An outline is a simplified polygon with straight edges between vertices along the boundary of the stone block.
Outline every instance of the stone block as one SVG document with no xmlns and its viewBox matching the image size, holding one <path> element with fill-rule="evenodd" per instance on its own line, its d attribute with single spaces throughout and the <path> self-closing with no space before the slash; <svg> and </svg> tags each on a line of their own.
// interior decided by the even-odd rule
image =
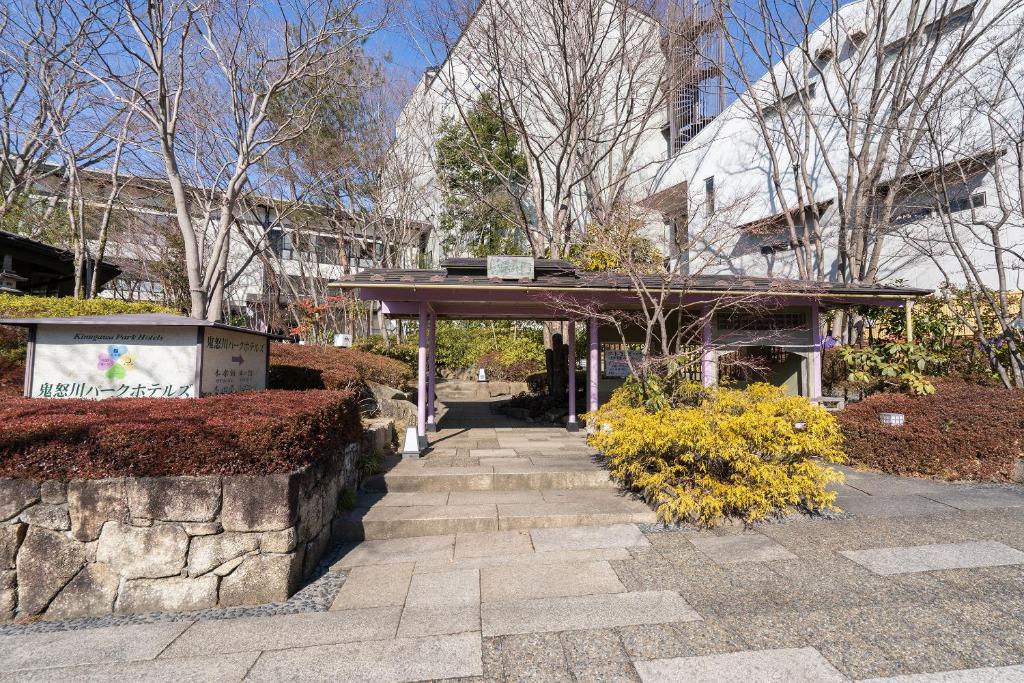
<svg viewBox="0 0 1024 683">
<path fill-rule="evenodd" d="M 217 601 L 217 589 L 218 579 L 214 574 L 197 578 L 172 577 L 159 579 L 137 579 L 126 581 L 116 604 L 116 612 L 124 614 L 157 611 L 188 611 L 214 607 Z"/>
<path fill-rule="evenodd" d="M 367 449 L 371 453 L 380 456 L 388 454 L 391 450 L 394 439 L 394 420 L 387 418 L 370 420 L 368 424 L 364 426 L 364 437 Z"/>
<path fill-rule="evenodd" d="M 229 561 L 255 551 L 260 547 L 260 534 L 227 533 L 193 538 L 191 542 L 188 557 L 188 576 L 198 576 L 209 572 Z"/>
<path fill-rule="evenodd" d="M 315 537 L 304 545 L 302 575 L 303 577 L 310 576 L 316 568 L 321 558 L 330 544 L 331 540 L 329 532 L 325 531 Z"/>
<path fill-rule="evenodd" d="M 4 621 L 13 619 L 15 610 L 17 605 L 17 591 L 12 589 L 0 590 L 0 621 Z"/>
<path fill-rule="evenodd" d="M 209 476 L 201 477 L 174 476 L 176 477 L 132 478 L 126 480 L 127 499 L 131 515 L 135 517 L 166 521 L 207 522 L 214 520 L 220 507 L 221 482 L 220 477 Z"/>
<path fill-rule="evenodd" d="M 245 557 L 241 556 L 228 561 L 214 569 L 212 574 L 222 577 L 227 575 L 232 572 L 244 561 Z"/>
<path fill-rule="evenodd" d="M 1011 480 L 1017 483 L 1024 484 L 1024 458 L 1018 458 L 1013 464 L 1011 475 Z"/>
<path fill-rule="evenodd" d="M 301 569 L 301 559 L 298 554 L 254 555 L 244 560 L 240 566 L 221 580 L 219 606 L 255 605 L 274 602 L 283 602 L 290 596 L 296 587 Z"/>
<path fill-rule="evenodd" d="M 182 524 L 185 531 L 189 536 L 204 536 L 222 533 L 223 528 L 219 521 L 213 522 L 186 522 Z"/>
<path fill-rule="evenodd" d="M 97 550 L 97 561 L 108 563 L 115 572 L 125 578 L 158 578 L 177 575 L 185 565 L 188 537 L 179 525 L 158 525 L 148 528 L 132 527 L 119 522 L 108 522 L 103 526 Z"/>
<path fill-rule="evenodd" d="M 323 506 L 323 501 L 318 492 L 314 492 L 311 496 L 302 500 L 299 507 L 298 530 L 298 535 L 301 540 L 310 540 L 318 534 L 323 524 L 324 513 Z"/>
<path fill-rule="evenodd" d="M 0 590 L 8 590 L 15 589 L 17 584 L 16 573 L 14 570 L 2 570 L 0 573 Z"/>
<path fill-rule="evenodd" d="M 41 498 L 43 503 L 52 504 L 59 504 L 67 502 L 67 486 L 65 482 L 57 480 L 47 480 L 42 483 L 40 487 Z"/>
<path fill-rule="evenodd" d="M 287 553 L 292 551 L 296 547 L 297 541 L 297 531 L 295 527 L 291 527 L 280 531 L 265 532 L 261 535 L 260 548 L 263 553 Z"/>
<path fill-rule="evenodd" d="M 298 477 L 292 474 L 258 476 L 240 475 L 223 478 L 223 503 L 221 515 L 221 523 L 226 531 L 274 531 L 286 529 L 294 524 L 298 513 Z"/>
<path fill-rule="evenodd" d="M 40 492 L 39 485 L 34 482 L 28 480 L 8 478 L 0 478 L 0 521 L 13 518 L 23 510 L 36 502 L 40 499 Z"/>
<path fill-rule="evenodd" d="M 58 618 L 68 618 L 86 616 L 94 616 L 111 613 L 119 586 L 119 578 L 106 564 L 94 563 L 85 566 L 55 598 L 46 611 L 47 616 Z"/>
<path fill-rule="evenodd" d="M 15 560 L 18 549 L 24 538 L 27 529 L 27 525 L 20 523 L 0 525 L 0 569 L 10 569 L 15 567 Z"/>
<path fill-rule="evenodd" d="M 97 539 L 105 522 L 110 521 L 122 522 L 127 520 L 127 507 L 125 499 L 123 479 L 105 479 L 103 480 L 74 480 L 69 482 L 67 491 L 72 533 L 77 540 L 85 542 Z"/>
<path fill-rule="evenodd" d="M 70 518 L 67 506 L 62 504 L 37 504 L 24 510 L 19 517 L 22 521 L 32 526 L 36 526 L 59 531 L 65 531 L 71 528 Z"/>
<path fill-rule="evenodd" d="M 18 597 L 19 611 L 23 614 L 32 615 L 42 613 L 54 597 L 75 575 L 86 562 L 84 545 L 68 538 L 61 532 L 30 526 L 18 552 L 16 564 L 18 575 Z"/>
</svg>

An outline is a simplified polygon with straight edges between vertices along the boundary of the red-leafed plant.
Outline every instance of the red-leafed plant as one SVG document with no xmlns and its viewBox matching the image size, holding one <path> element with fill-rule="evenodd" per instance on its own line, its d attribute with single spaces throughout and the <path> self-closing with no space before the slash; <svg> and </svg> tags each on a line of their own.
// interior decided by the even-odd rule
<svg viewBox="0 0 1024 683">
<path fill-rule="evenodd" d="M 221 474 L 266 474 L 292 471 L 304 465 L 337 456 L 348 444 L 358 441 L 362 434 L 358 398 L 355 391 L 269 391 L 232 394 L 193 399 L 113 399 L 100 401 L 11 398 L 0 404 L 0 477 L 54 479 Z"/>
</svg>

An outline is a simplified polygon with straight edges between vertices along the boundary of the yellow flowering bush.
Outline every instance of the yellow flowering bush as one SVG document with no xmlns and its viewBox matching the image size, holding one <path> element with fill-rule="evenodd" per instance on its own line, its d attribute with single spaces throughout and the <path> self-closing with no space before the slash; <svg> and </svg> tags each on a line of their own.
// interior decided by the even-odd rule
<svg viewBox="0 0 1024 683">
<path fill-rule="evenodd" d="M 823 463 L 843 461 L 842 438 L 837 421 L 827 411 L 801 397 L 786 396 L 781 388 L 756 383 L 745 390 L 695 387 L 686 393 L 701 398 L 692 405 L 666 406 L 656 410 L 645 409 L 636 399 L 637 393 L 627 386 L 615 392 L 607 404 L 585 417 L 598 427 L 588 441 L 608 458 L 613 477 L 657 507 L 658 518 L 667 523 L 691 522 L 709 528 L 724 517 L 740 517 L 747 523 L 782 514 L 794 508 L 810 511 L 835 510 L 835 492 L 826 489 L 829 483 L 842 481 L 842 474 Z"/>
</svg>

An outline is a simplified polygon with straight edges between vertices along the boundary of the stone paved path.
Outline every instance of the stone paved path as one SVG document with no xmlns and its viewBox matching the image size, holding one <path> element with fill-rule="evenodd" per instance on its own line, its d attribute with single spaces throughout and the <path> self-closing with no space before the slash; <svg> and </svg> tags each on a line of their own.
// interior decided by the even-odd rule
<svg viewBox="0 0 1024 683">
<path fill-rule="evenodd" d="M 10 631 L 0 638 L 0 680 L 266 680 L 409 681 L 448 679 L 483 681 L 864 681 L 894 683 L 1024 681 L 1024 492 L 1021 488 L 939 484 L 851 471 L 839 498 L 852 516 L 833 520 L 799 519 L 745 530 L 731 526 L 715 532 L 668 531 L 647 523 L 622 523 L 467 531 L 369 540 L 344 547 L 330 571 L 346 577 L 329 610 L 286 615 L 115 626 L 42 633 Z M 456 446 L 451 460 L 474 459 L 473 449 L 501 448 L 502 427 L 490 423 L 470 429 L 458 437 L 476 446 Z M 464 504 L 449 490 L 438 506 Z M 563 489 L 560 502 L 587 490 Z M 508 436 L 530 440 L 531 428 Z"/>
</svg>

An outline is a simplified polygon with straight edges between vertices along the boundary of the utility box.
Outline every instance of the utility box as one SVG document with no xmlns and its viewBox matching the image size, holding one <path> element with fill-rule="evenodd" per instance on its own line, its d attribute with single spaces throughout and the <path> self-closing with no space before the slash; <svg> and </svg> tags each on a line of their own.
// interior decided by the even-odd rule
<svg viewBox="0 0 1024 683">
<path fill-rule="evenodd" d="M 65 318 L 0 319 L 0 324 L 21 326 L 29 329 L 29 342 L 26 363 L 25 396 L 37 398 L 105 399 L 110 398 L 193 398 L 207 395 L 267 389 L 270 341 L 273 335 L 208 321 L 167 314 L 126 314 Z"/>
</svg>

